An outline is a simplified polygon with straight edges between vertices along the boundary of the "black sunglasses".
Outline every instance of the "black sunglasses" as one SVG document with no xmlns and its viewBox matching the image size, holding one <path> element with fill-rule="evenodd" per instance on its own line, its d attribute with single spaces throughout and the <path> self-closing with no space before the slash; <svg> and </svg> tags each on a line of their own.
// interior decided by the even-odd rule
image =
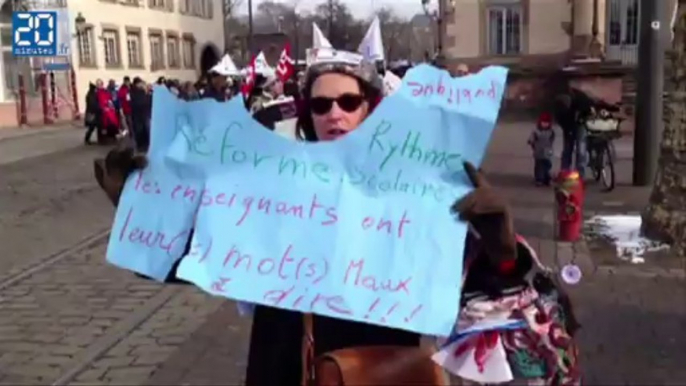
<svg viewBox="0 0 686 386">
<path fill-rule="evenodd" d="M 365 99 L 362 95 L 358 94 L 346 93 L 335 98 L 325 97 L 315 97 L 311 98 L 310 103 L 311 109 L 314 114 L 320 115 L 327 114 L 332 109 L 334 101 L 343 111 L 350 113 L 356 111 L 361 106 Z"/>
</svg>

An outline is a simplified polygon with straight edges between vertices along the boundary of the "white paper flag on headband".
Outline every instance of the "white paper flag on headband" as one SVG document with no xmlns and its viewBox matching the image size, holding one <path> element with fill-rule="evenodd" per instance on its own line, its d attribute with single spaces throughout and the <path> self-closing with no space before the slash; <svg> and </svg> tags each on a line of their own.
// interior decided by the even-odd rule
<svg viewBox="0 0 686 386">
<path fill-rule="evenodd" d="M 372 61 L 385 60 L 384 50 L 381 31 L 380 21 L 377 15 L 373 20 L 363 39 L 358 48 L 358 52 L 363 55 L 366 60 Z"/>
<path fill-rule="evenodd" d="M 317 25 L 317 24 L 313 22 L 312 24 L 313 28 L 313 43 L 312 47 L 315 48 L 332 48 L 332 46 L 328 39 L 325 37 L 323 33 Z"/>
<path fill-rule="evenodd" d="M 232 76 L 239 75 L 240 72 L 231 58 L 229 54 L 225 54 L 219 62 L 215 66 L 210 69 L 210 72 L 214 72 L 226 76 Z"/>
<path fill-rule="evenodd" d="M 261 51 L 255 59 L 255 73 L 260 74 L 266 77 L 270 77 L 275 75 L 275 70 L 269 65 L 263 52 Z"/>
</svg>

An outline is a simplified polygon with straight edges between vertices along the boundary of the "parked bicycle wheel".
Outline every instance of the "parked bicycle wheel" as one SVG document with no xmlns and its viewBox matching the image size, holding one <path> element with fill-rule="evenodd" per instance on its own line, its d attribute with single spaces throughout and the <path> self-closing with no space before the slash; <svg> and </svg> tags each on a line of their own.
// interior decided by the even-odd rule
<svg viewBox="0 0 686 386">
<path fill-rule="evenodd" d="M 599 153 L 594 146 L 589 146 L 587 151 L 588 153 L 588 169 L 590 169 L 592 173 L 593 179 L 595 182 L 599 182 L 601 177 L 602 166 L 599 162 Z"/>
<path fill-rule="evenodd" d="M 614 144 L 609 140 L 598 155 L 597 153 L 598 161 L 597 173 L 599 174 L 599 178 L 602 183 L 605 192 L 611 191 L 615 188 L 616 180 L 614 163 L 615 159 Z"/>
</svg>

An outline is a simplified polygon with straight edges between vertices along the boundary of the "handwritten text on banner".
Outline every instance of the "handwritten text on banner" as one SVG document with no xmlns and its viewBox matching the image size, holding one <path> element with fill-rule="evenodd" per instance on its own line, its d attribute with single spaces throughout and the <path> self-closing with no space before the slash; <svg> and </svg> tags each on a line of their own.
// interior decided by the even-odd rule
<svg viewBox="0 0 686 386">
<path fill-rule="evenodd" d="M 428 66 L 420 66 L 408 72 L 399 91 L 384 99 L 371 116 L 355 131 L 335 142 L 309 143 L 293 142 L 261 127 L 247 113 L 239 97 L 223 104 L 213 101 L 183 102 L 161 88 L 155 90 L 149 167 L 129 178 L 119 205 L 108 250 L 108 260 L 113 264 L 162 280 L 183 253 L 191 233 L 190 251 L 179 266 L 178 275 L 211 293 L 238 300 L 388 326 L 430 334 L 448 335 L 458 312 L 466 225 L 455 221 L 448 209 L 452 202 L 469 191 L 462 165 L 465 160 L 480 164 L 496 120 L 506 78 L 506 69 L 492 66 L 475 75 L 454 79 L 446 73 Z"/>
</svg>

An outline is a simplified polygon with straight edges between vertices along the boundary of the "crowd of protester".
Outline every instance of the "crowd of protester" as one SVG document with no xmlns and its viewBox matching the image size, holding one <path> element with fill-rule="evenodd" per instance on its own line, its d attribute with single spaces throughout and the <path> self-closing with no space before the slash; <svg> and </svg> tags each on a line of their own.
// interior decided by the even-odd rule
<svg viewBox="0 0 686 386">
<path fill-rule="evenodd" d="M 223 102 L 241 93 L 242 80 L 237 77 L 229 77 L 211 72 L 196 82 L 182 81 L 160 77 L 153 83 L 148 83 L 139 77 L 132 78 L 125 76 L 120 84 L 111 78 L 106 86 L 101 78 L 90 84 L 86 96 L 86 104 L 85 125 L 87 129 L 84 138 L 84 144 L 93 144 L 92 138 L 95 133 L 98 144 L 112 143 L 123 137 L 131 137 L 139 150 L 145 151 L 149 145 L 150 125 L 152 102 L 152 93 L 155 85 L 163 85 L 180 98 L 189 101 L 207 98 Z M 299 89 L 296 78 L 283 83 L 276 77 L 257 74 L 250 92 L 245 98 L 246 108 L 255 113 L 272 101 L 279 100 L 287 96 L 298 99 Z"/>
</svg>

